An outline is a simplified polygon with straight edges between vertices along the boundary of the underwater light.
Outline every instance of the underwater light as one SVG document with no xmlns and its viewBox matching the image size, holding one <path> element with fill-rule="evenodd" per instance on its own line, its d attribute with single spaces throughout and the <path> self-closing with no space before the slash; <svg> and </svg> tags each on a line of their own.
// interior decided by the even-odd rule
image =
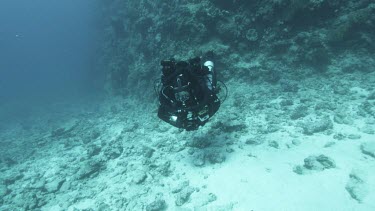
<svg viewBox="0 0 375 211">
<path fill-rule="evenodd" d="M 170 121 L 175 121 L 173 122 L 177 121 L 177 116 L 171 116 L 170 119 Z"/>
</svg>

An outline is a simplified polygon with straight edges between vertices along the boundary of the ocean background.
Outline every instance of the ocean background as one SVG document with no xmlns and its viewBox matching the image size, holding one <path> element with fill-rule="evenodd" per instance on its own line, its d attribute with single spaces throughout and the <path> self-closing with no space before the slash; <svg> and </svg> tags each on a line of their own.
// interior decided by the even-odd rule
<svg viewBox="0 0 375 211">
<path fill-rule="evenodd" d="M 148 211 L 167 210 L 221 211 L 318 210 L 375 210 L 375 5 L 372 1 L 282 0 L 169 0 L 165 1 L 95 0 L 49 0 L 1 0 L 0 5 L 0 210 L 82 210 L 144 210 Z M 207 124 L 196 131 L 186 131 L 175 128 L 157 118 L 158 101 L 153 89 L 153 83 L 161 74 L 160 60 L 173 57 L 180 61 L 203 55 L 213 51 L 218 78 L 228 86 L 228 98 Z"/>
</svg>

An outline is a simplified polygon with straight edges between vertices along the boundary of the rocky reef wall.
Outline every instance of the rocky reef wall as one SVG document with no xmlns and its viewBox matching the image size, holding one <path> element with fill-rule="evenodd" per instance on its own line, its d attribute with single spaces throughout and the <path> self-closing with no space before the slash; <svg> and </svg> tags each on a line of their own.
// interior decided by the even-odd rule
<svg viewBox="0 0 375 211">
<path fill-rule="evenodd" d="M 216 66 L 222 80 L 240 80 L 251 83 L 262 81 L 270 83 L 277 83 L 282 79 L 297 79 L 314 74 L 345 73 L 357 71 L 373 71 L 375 46 L 374 42 L 375 32 L 375 3 L 369 0 L 350 1 L 336 0 L 236 0 L 168 0 L 164 1 L 142 0 L 138 1 L 108 0 L 103 3 L 103 16 L 105 35 L 102 61 L 107 77 L 107 90 L 114 94 L 138 96 L 142 92 L 142 98 L 152 99 L 153 93 L 151 84 L 160 74 L 160 60 L 171 57 L 184 59 L 212 51 L 216 54 Z"/>
</svg>

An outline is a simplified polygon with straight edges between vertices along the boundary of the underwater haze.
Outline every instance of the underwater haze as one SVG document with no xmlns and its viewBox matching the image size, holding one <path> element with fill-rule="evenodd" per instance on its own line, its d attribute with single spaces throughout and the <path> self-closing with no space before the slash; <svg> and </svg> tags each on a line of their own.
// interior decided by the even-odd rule
<svg viewBox="0 0 375 211">
<path fill-rule="evenodd" d="M 73 211 L 267 211 L 375 211 L 375 4 L 372 0 L 30 0 L 0 0 L 0 210 Z M 212 59 L 219 83 L 212 96 L 228 94 L 225 101 L 215 101 L 215 111 L 208 116 L 202 105 L 215 97 L 200 101 L 195 81 L 202 78 L 201 74 L 173 74 L 163 79 L 155 95 L 153 83 L 161 80 L 161 74 L 171 73 L 173 68 L 161 70 L 161 61 L 173 57 L 177 62 L 199 57 Z M 191 120 L 197 121 L 206 123 L 192 131 L 176 128 Z M 158 117 L 158 108 L 164 108 L 163 114 L 165 122 Z M 173 106 L 162 107 L 171 101 Z M 179 98 L 183 103 L 175 103 Z"/>
<path fill-rule="evenodd" d="M 44 0 L 29 1 L 21 0 L 2 0 L 0 8 L 0 71 L 1 75 L 0 82 L 0 101 L 12 100 L 55 99 L 68 98 L 84 92 L 90 92 L 90 82 L 96 77 L 89 74 L 94 66 L 93 62 L 95 51 L 98 46 L 97 42 L 98 32 L 95 28 L 95 1 L 75 1 L 71 0 L 61 1 L 54 0 L 50 1 Z"/>
</svg>

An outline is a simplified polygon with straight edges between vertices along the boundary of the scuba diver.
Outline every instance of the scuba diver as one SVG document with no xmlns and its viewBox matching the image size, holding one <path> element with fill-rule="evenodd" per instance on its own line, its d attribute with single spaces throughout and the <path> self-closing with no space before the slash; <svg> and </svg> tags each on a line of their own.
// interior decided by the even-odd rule
<svg viewBox="0 0 375 211">
<path fill-rule="evenodd" d="M 202 65 L 200 56 L 186 61 L 177 61 L 174 59 L 165 60 L 161 61 L 162 71 L 161 81 L 157 84 L 158 86 L 156 91 L 158 95 L 159 101 L 158 117 L 164 121 L 178 128 L 186 129 L 187 131 L 196 130 L 201 126 L 205 125 L 208 121 L 219 109 L 221 101 L 217 95 L 221 86 L 217 86 L 216 73 L 214 69 L 214 63 L 209 60 L 205 61 Z M 226 88 L 224 83 L 220 82 L 225 88 Z"/>
</svg>

